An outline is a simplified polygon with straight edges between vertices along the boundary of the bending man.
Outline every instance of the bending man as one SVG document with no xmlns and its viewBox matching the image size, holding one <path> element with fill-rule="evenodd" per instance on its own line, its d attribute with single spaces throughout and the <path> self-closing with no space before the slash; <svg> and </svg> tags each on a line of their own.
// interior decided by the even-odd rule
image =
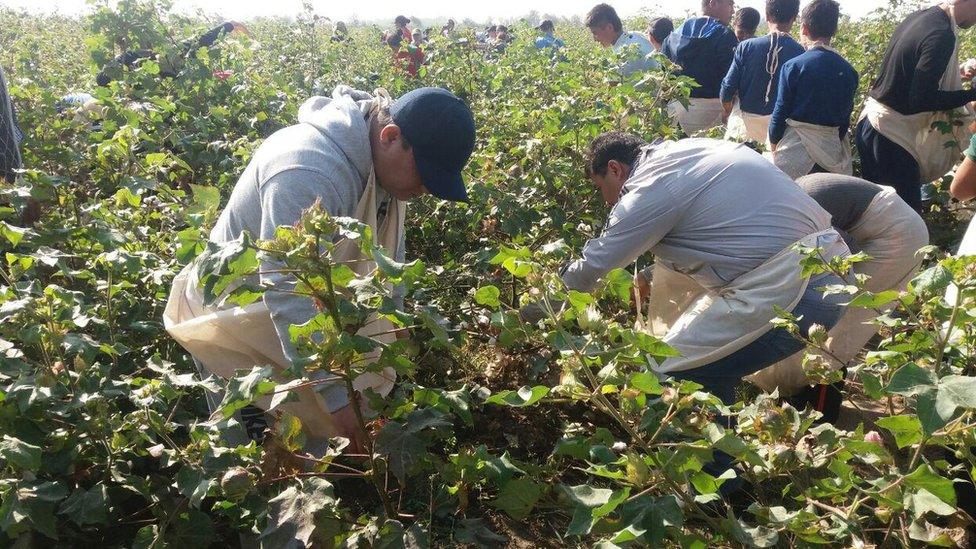
<svg viewBox="0 0 976 549">
<path fill-rule="evenodd" d="M 296 224 L 305 210 L 318 202 L 330 215 L 356 218 L 372 227 L 374 238 L 395 258 L 403 260 L 405 202 L 428 193 L 447 200 L 464 201 L 468 197 L 460 174 L 475 146 L 475 127 L 470 109 L 451 93 L 441 88 L 419 88 L 395 101 L 339 86 L 330 98 L 312 97 L 299 108 L 298 123 L 278 131 L 263 142 L 243 172 L 210 235 L 210 241 L 222 244 L 234 242 L 246 231 L 260 239 L 273 239 L 277 228 Z M 262 301 L 245 307 L 203 305 L 194 263 L 176 277 L 164 315 L 165 328 L 208 371 L 229 379 L 237 369 L 270 364 L 279 371 L 288 370 L 297 356 L 289 334 L 292 325 L 305 323 L 318 314 L 312 299 L 291 292 L 297 281 L 274 262 L 264 262 L 259 281 L 267 288 Z M 313 441 L 339 435 L 358 440 L 351 394 L 338 382 L 298 391 L 299 401 L 281 405 L 299 417 Z M 354 384 L 359 392 L 368 387 L 385 396 L 392 388 L 394 372 L 362 375 Z M 259 414 L 244 416 L 250 437 L 260 439 L 263 431 Z M 366 261 L 357 261 L 356 271 L 364 275 L 374 267 Z"/>
<path fill-rule="evenodd" d="M 818 288 L 841 281 L 834 275 L 820 275 L 810 280 L 802 278 L 795 244 L 822 248 L 828 258 L 849 253 L 840 235 L 830 225 L 830 216 L 796 184 L 749 147 L 724 141 L 693 139 L 650 145 L 630 134 L 613 132 L 599 136 L 590 146 L 587 164 L 588 174 L 612 209 L 604 234 L 586 243 L 581 259 L 567 266 L 562 276 L 568 288 L 589 292 L 609 270 L 626 266 L 648 250 L 657 258 L 652 289 L 643 275 L 638 276 L 637 285 L 650 294 L 657 334 L 683 355 L 665 360 L 654 369 L 660 373 L 697 382 L 729 404 L 735 400 L 735 389 L 741 378 L 800 351 L 804 345 L 782 329 L 771 329 L 776 306 L 802 316 L 801 330 L 815 323 L 832 327 L 841 316 L 847 296 L 823 296 Z"/>
<path fill-rule="evenodd" d="M 889 187 L 883 187 L 858 178 L 834 174 L 815 174 L 799 178 L 796 183 L 832 216 L 832 225 L 846 236 L 851 249 L 866 253 L 871 260 L 855 264 L 854 271 L 869 277 L 863 289 L 876 293 L 889 290 L 903 290 L 914 275 L 922 259 L 916 252 L 928 244 L 928 231 L 922 218 Z M 751 381 L 769 393 L 778 388 L 781 396 L 797 396 L 800 405 L 808 404 L 824 414 L 824 419 L 832 423 L 836 421 L 841 403 L 840 387 L 820 385 L 810 387 L 802 366 L 802 354 L 797 354 L 752 376 Z M 878 326 L 870 322 L 879 315 L 876 309 L 856 307 L 849 309 L 828 334 L 826 359 L 832 369 L 845 368 L 878 331 Z"/>
</svg>

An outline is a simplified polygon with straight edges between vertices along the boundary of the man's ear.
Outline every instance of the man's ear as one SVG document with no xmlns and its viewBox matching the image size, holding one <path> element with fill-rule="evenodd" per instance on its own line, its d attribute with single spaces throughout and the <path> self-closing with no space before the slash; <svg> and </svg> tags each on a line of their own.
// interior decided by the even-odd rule
<svg viewBox="0 0 976 549">
<path fill-rule="evenodd" d="M 610 160 L 608 163 L 608 173 L 613 175 L 613 176 L 622 180 L 626 180 L 629 176 L 630 167 L 622 162 L 615 160 Z"/>
<path fill-rule="evenodd" d="M 384 143 L 389 143 L 395 141 L 401 137 L 402 133 L 399 127 L 394 124 L 388 124 L 382 128 L 379 133 L 380 141 Z"/>
</svg>

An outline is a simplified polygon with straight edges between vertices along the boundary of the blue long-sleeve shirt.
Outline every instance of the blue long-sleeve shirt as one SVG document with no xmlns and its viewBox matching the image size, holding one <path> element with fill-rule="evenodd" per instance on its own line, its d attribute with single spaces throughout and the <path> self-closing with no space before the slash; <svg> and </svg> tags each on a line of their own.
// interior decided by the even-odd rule
<svg viewBox="0 0 976 549">
<path fill-rule="evenodd" d="M 736 48 L 731 66 L 722 83 L 720 97 L 723 102 L 730 103 L 738 96 L 741 108 L 744 112 L 761 115 L 770 115 L 775 107 L 780 74 L 783 66 L 786 62 L 799 56 L 804 53 L 804 48 L 792 38 L 785 34 L 771 35 L 751 39 L 741 42 Z M 774 49 L 779 52 L 775 60 L 771 53 Z M 769 68 L 773 68 L 773 74 L 770 78 Z M 772 78 L 772 88 L 768 87 Z M 769 91 L 769 101 L 765 100 Z"/>
<path fill-rule="evenodd" d="M 844 137 L 848 131 L 859 78 L 857 71 L 841 56 L 834 51 L 821 47 L 815 47 L 784 64 L 780 79 L 776 104 L 772 114 L 769 129 L 769 141 L 776 145 L 782 138 L 787 126 L 787 119 L 824 126 L 839 128 L 839 136 Z"/>
</svg>

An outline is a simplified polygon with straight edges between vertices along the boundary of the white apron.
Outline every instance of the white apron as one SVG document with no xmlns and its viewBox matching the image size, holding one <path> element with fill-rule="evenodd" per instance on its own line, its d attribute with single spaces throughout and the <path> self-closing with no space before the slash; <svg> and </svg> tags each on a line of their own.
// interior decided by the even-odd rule
<svg viewBox="0 0 976 549">
<path fill-rule="evenodd" d="M 262 300 L 241 308 L 225 302 L 209 306 L 205 305 L 199 286 L 198 272 L 194 262 L 186 266 L 175 279 L 163 317 L 164 327 L 206 370 L 225 379 L 233 377 L 238 370 L 248 370 L 255 366 L 272 365 L 277 382 L 286 382 L 292 378 L 286 373 L 291 367 L 276 332 L 268 309 Z M 355 217 L 372 228 L 375 241 L 389 252 L 396 250 L 405 221 L 405 203 L 392 199 L 382 226 L 377 223 L 377 192 L 375 174 L 372 170 Z M 278 407 L 299 418 L 308 434 L 316 440 L 337 435 L 324 400 L 314 386 L 294 390 L 299 401 L 283 403 Z M 361 392 L 369 388 L 384 396 L 392 390 L 397 374 L 388 367 L 381 373 L 365 373 L 354 380 L 354 387 Z M 394 326 L 390 321 L 374 316 L 359 333 L 386 344 L 395 341 Z M 345 241 L 339 243 L 333 254 L 333 262 L 349 262 L 363 258 L 355 242 Z M 346 264 L 361 277 L 376 269 L 373 261 L 357 261 Z M 364 363 L 375 361 L 380 354 L 379 349 L 364 356 Z M 268 410 L 270 396 L 257 401 L 258 406 Z"/>
<path fill-rule="evenodd" d="M 678 101 L 672 101 L 668 106 L 668 111 L 687 135 L 692 136 L 698 132 L 721 126 L 724 112 L 721 100 L 717 98 L 691 98 L 687 109 Z"/>
<path fill-rule="evenodd" d="M 793 179 L 808 175 L 817 164 L 829 172 L 851 176 L 853 172 L 850 146 L 846 139 L 840 139 L 838 127 L 823 126 L 787 119 L 787 128 L 775 151 L 771 152 L 773 163 L 781 170 Z"/>
<path fill-rule="evenodd" d="M 638 314 L 637 328 L 661 338 L 679 352 L 682 356 L 669 358 L 651 367 L 660 374 L 688 370 L 704 366 L 729 355 L 753 342 L 773 327 L 770 322 L 776 315 L 773 307 L 780 307 L 788 311 L 795 308 L 806 290 L 809 280 L 801 277 L 800 255 L 789 246 L 763 264 L 721 288 L 707 289 L 696 280 L 694 273 L 679 273 L 659 259 L 656 263 L 651 285 L 647 324 Z M 807 236 L 796 243 L 804 246 L 824 248 L 825 257 L 830 258 L 849 254 L 849 250 L 840 235 L 832 228 Z"/>
<path fill-rule="evenodd" d="M 858 222 L 850 231 L 851 236 L 871 260 L 855 264 L 854 272 L 870 276 L 863 289 L 876 293 L 889 290 L 903 290 L 914 275 L 922 259 L 916 252 L 928 244 L 928 232 L 923 219 L 888 186 L 874 198 Z M 873 309 L 853 307 L 846 311 L 837 324 L 830 330 L 826 346 L 831 355 L 825 356 L 833 368 L 838 369 L 846 365 L 856 357 L 864 346 L 879 330 L 872 322 L 879 314 Z M 769 393 L 778 388 L 780 396 L 790 396 L 810 384 L 802 368 L 802 351 L 745 379 Z M 879 307 L 883 311 L 890 310 L 890 305 Z"/>
<path fill-rule="evenodd" d="M 771 115 L 759 115 L 742 111 L 738 100 L 736 100 L 727 122 L 727 127 L 725 137 L 726 140 L 746 141 L 752 141 L 764 144 L 768 142 L 768 127 L 771 119 Z"/>
<path fill-rule="evenodd" d="M 920 167 L 922 183 L 934 181 L 949 173 L 958 162 L 972 135 L 968 127 L 973 120 L 973 112 L 968 104 L 953 111 L 924 112 L 911 115 L 904 115 L 868 96 L 859 119 L 867 118 L 875 130 L 911 154 Z M 958 53 L 959 47 L 958 28 L 953 19 L 952 29 L 956 35 L 956 45 L 940 84 L 940 91 L 957 91 L 963 89 L 962 78 L 958 68 Z M 961 118 L 960 122 L 953 126 L 951 134 L 945 134 L 933 126 L 936 122 L 950 122 L 950 112 Z"/>
</svg>

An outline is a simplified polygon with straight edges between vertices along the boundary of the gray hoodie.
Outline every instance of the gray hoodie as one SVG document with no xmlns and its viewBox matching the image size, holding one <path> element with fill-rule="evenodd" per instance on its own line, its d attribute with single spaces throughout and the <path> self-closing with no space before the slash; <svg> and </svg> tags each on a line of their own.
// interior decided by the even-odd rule
<svg viewBox="0 0 976 549">
<path fill-rule="evenodd" d="M 209 237 L 213 242 L 224 243 L 238 239 L 244 230 L 259 239 L 272 239 L 278 226 L 291 226 L 298 222 L 303 211 L 319 200 L 326 211 L 334 216 L 354 216 L 359 201 L 363 195 L 372 166 L 372 158 L 367 117 L 372 98 L 370 94 L 339 85 L 330 97 L 311 97 L 299 108 L 298 124 L 281 129 L 266 139 L 256 152 L 236 184 L 226 207 L 219 217 Z M 281 291 L 294 289 L 295 277 L 277 273 L 260 275 L 261 284 L 268 288 L 263 298 L 287 357 L 295 358 L 295 351 L 290 342 L 289 325 L 306 323 L 318 313 L 310 299 Z M 323 395 L 331 412 L 349 403 L 344 386 L 338 384 L 324 387 Z M 261 267 L 262 271 L 281 269 L 280 265 L 266 260 Z M 401 239 L 395 254 L 397 260 L 403 261 L 404 245 Z M 382 205 L 389 197 L 378 187 L 378 202 Z"/>
</svg>

